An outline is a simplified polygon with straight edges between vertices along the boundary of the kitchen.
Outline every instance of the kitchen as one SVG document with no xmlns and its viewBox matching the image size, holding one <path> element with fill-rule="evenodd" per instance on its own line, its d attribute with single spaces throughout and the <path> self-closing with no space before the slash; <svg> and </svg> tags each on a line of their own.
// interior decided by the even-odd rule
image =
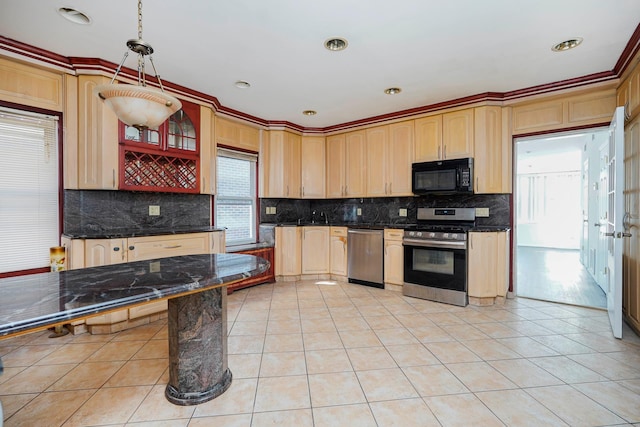
<svg viewBox="0 0 640 427">
<path fill-rule="evenodd" d="M 532 92 L 518 99 L 495 102 L 494 95 L 456 100 L 443 107 L 431 106 L 410 117 L 390 117 L 382 124 L 377 121 L 365 122 L 339 130 L 330 130 L 323 136 L 289 128 L 283 130 L 253 121 L 218 113 L 200 94 L 189 94 L 200 102 L 198 127 L 202 141 L 212 141 L 201 145 L 201 150 L 214 150 L 217 145 L 240 148 L 260 153 L 260 223 L 268 224 L 304 223 L 302 229 L 312 225 L 313 212 L 322 212 L 330 226 L 371 225 L 404 227 L 417 221 L 418 208 L 480 208 L 482 216 L 476 214 L 478 225 L 509 227 L 511 218 L 511 141 L 513 136 L 556 129 L 600 125 L 608 121 L 618 97 L 626 95 L 624 82 L 633 81 L 636 71 L 630 69 L 625 71 L 620 82 L 599 83 L 544 96 Z M 67 111 L 67 96 L 77 90 L 83 101 L 70 106 L 79 110 L 77 118 L 64 113 L 67 129 L 64 154 L 66 165 L 81 165 L 85 160 L 100 166 L 101 172 L 78 168 L 74 173 L 65 174 L 65 227 L 77 227 L 78 236 L 88 229 L 121 226 L 116 219 L 124 217 L 133 224 L 144 224 L 161 229 L 168 226 L 163 221 L 170 217 L 177 218 L 178 223 L 170 223 L 171 228 L 210 227 L 210 218 L 207 214 L 215 177 L 215 166 L 201 161 L 207 154 L 201 151 L 199 194 L 183 195 L 121 191 L 111 171 L 119 171 L 118 143 L 113 129 L 106 125 L 101 131 L 86 124 L 97 119 L 103 124 L 115 123 L 106 109 L 95 116 L 79 108 L 84 102 L 97 103 L 82 84 L 108 81 L 108 77 L 89 74 L 90 65 L 75 64 L 79 76 L 64 75 L 30 66 L 3 56 L 3 65 L 19 76 L 29 71 L 57 82 L 67 95 L 58 98 L 60 110 Z M 397 172 L 407 174 L 408 165 L 420 161 L 434 160 L 429 150 L 451 148 L 447 141 L 463 142 L 463 150 L 455 157 L 473 157 L 479 188 L 471 195 L 452 198 L 448 196 L 414 197 L 404 178 L 392 175 Z M 98 205 L 105 217 L 114 221 L 91 222 L 90 214 Z M 2 100 L 25 105 L 25 95 L 15 92 Z M 151 218 L 146 211 L 146 206 L 161 206 L 161 218 Z M 326 147 L 307 156 L 307 140 Z M 371 141 L 381 150 L 354 155 Z M 398 160 L 401 167 L 389 163 L 397 153 L 412 157 Z M 311 188 L 319 182 L 326 187 L 314 196 Z M 277 156 L 300 149 L 300 157 Z M 395 151 L 389 148 L 404 144 L 413 149 Z M 478 294 L 478 298 L 491 298 L 492 304 L 499 295 Z M 324 175 L 323 179 L 305 175 L 311 170 Z M 318 152 L 323 156 L 325 167 L 318 167 Z M 186 209 L 180 197 L 188 198 L 190 206 Z M 50 100 L 42 101 L 29 102 L 50 106 Z M 3 48 L 15 50 L 15 44 L 6 43 Z M 295 269 L 288 274 L 296 281 L 298 274 Z M 293 188 L 299 188 L 299 195 L 290 194 Z M 278 259 L 284 258 L 276 256 L 276 275 L 278 275 Z M 344 164 L 347 159 L 354 160 L 356 164 Z M 196 215 L 184 214 L 195 208 Z M 322 270 L 318 275 L 333 274 Z M 112 146 L 101 141 L 115 141 Z"/>
</svg>

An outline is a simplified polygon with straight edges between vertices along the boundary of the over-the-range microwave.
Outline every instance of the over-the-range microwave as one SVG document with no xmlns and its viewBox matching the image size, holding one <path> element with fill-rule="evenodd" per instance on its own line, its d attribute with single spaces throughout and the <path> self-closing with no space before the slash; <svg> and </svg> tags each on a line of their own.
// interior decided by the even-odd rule
<svg viewBox="0 0 640 427">
<path fill-rule="evenodd" d="M 461 159 L 456 159 L 415 163 L 412 166 L 412 192 L 417 195 L 428 194 L 473 193 L 473 158 L 465 158 Z"/>
</svg>

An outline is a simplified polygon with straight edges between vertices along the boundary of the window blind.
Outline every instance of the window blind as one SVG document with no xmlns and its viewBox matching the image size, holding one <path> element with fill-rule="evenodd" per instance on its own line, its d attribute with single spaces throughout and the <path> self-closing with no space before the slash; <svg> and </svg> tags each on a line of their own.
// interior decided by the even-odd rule
<svg viewBox="0 0 640 427">
<path fill-rule="evenodd" d="M 1 108 L 0 113 L 0 273 L 46 267 L 49 263 L 49 247 L 59 245 L 59 201 L 58 121 L 56 117 L 23 112 Z"/>
</svg>

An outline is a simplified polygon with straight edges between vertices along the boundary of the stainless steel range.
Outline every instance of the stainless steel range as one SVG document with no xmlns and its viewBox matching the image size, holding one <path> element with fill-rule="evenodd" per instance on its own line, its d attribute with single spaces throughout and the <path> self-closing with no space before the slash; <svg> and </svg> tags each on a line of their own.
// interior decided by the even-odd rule
<svg viewBox="0 0 640 427">
<path fill-rule="evenodd" d="M 404 278 L 403 295 L 462 306 L 466 306 L 468 302 L 467 291 L 467 231 L 475 225 L 475 208 L 417 208 L 417 226 L 405 230 L 403 239 L 404 253 Z"/>
</svg>

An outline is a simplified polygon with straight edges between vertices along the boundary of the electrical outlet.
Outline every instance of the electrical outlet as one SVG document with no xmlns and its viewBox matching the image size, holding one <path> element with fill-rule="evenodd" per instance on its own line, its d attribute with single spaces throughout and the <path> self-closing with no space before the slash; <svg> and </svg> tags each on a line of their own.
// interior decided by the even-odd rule
<svg viewBox="0 0 640 427">
<path fill-rule="evenodd" d="M 149 263 L 149 272 L 152 273 L 156 273 L 161 271 L 161 268 L 160 261 L 154 261 Z"/>
<path fill-rule="evenodd" d="M 476 217 L 489 217 L 489 208 L 476 208 Z"/>
<path fill-rule="evenodd" d="M 274 206 L 272 207 L 271 208 L 271 214 L 275 214 L 274 215 L 278 212 L 276 212 L 276 207 Z"/>
<path fill-rule="evenodd" d="M 357 208 L 356 212 L 357 216 L 361 216 L 362 214 L 362 210 L 361 208 Z"/>
<path fill-rule="evenodd" d="M 158 205 L 149 205 L 149 215 L 152 216 L 159 216 L 160 214 L 160 206 Z"/>
<path fill-rule="evenodd" d="M 407 217 L 407 209 L 405 208 L 400 208 L 399 211 L 399 216 L 402 217 Z"/>
</svg>

